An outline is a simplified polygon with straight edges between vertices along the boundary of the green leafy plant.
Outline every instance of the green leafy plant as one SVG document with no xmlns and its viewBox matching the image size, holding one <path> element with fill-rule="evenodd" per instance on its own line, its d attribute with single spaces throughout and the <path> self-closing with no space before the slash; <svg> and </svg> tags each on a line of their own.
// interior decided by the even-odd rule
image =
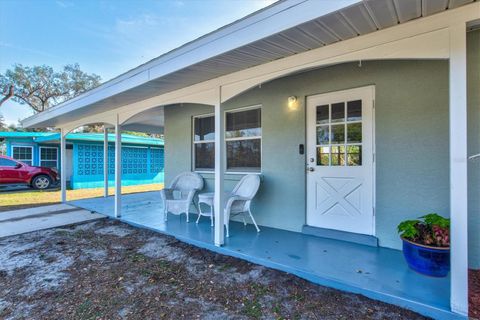
<svg viewBox="0 0 480 320">
<path fill-rule="evenodd" d="M 398 225 L 397 229 L 401 237 L 419 244 L 441 247 L 450 247 L 450 241 L 449 233 L 450 225 L 450 219 L 441 216 L 435 213 L 431 213 L 421 217 L 416 220 L 407 220 L 402 222 Z"/>
<path fill-rule="evenodd" d="M 430 213 L 420 218 L 423 219 L 426 224 L 431 225 L 436 225 L 443 228 L 449 228 L 450 226 L 450 219 L 445 218 L 435 213 Z"/>
</svg>

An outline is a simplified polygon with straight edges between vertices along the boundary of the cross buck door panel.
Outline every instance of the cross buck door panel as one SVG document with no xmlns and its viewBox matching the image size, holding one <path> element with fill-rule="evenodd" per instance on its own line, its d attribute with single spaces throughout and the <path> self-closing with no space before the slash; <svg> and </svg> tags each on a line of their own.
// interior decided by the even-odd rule
<svg viewBox="0 0 480 320">
<path fill-rule="evenodd" d="M 374 86 L 312 96 L 307 98 L 307 224 L 311 226 L 370 235 L 374 234 L 373 181 L 373 111 Z"/>
</svg>

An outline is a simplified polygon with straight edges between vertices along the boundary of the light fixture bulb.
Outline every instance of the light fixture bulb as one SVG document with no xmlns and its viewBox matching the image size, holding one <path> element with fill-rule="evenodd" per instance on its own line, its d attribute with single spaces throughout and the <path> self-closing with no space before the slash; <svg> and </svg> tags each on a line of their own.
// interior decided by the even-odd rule
<svg viewBox="0 0 480 320">
<path fill-rule="evenodd" d="M 295 96 L 289 96 L 288 99 L 288 105 L 289 109 L 294 110 L 298 109 L 297 108 L 297 97 Z"/>
</svg>

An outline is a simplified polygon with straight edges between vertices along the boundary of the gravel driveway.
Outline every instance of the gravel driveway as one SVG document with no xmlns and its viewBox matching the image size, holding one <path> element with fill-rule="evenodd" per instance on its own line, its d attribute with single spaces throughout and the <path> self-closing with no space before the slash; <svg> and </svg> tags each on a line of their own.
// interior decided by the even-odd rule
<svg viewBox="0 0 480 320">
<path fill-rule="evenodd" d="M 353 294 L 345 293 L 313 284 L 291 275 L 187 245 L 176 240 L 147 230 L 137 229 L 113 220 L 102 220 L 65 228 L 52 229 L 0 239 L 0 319 L 187 319 L 404 319 L 425 319 L 419 315 L 407 310 Z"/>
</svg>

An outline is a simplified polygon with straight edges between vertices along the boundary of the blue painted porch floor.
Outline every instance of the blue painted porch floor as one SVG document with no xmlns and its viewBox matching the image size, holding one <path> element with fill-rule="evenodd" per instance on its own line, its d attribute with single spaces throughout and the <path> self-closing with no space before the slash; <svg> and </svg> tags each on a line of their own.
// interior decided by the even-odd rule
<svg viewBox="0 0 480 320">
<path fill-rule="evenodd" d="M 252 225 L 245 226 L 241 223 L 231 222 L 230 236 L 223 247 L 216 247 L 213 243 L 213 230 L 208 217 L 202 217 L 199 224 L 195 224 L 196 214 L 190 214 L 190 223 L 186 223 L 185 215 L 179 216 L 169 215 L 168 222 L 164 224 L 159 192 L 146 192 L 122 196 L 122 216 L 120 220 L 135 226 L 146 228 L 173 236 L 182 241 L 223 254 L 240 258 L 269 267 L 291 273 L 318 284 L 364 295 L 368 297 L 397 305 L 437 319 L 447 319 L 464 318 L 449 312 L 450 286 L 449 277 L 440 279 L 423 276 L 410 270 L 405 263 L 401 252 L 397 250 L 371 247 L 347 242 L 317 237 L 273 228 L 261 227 L 261 232 L 257 233 Z M 114 207 L 114 197 L 78 200 L 70 202 L 71 204 L 113 217 Z"/>
</svg>

